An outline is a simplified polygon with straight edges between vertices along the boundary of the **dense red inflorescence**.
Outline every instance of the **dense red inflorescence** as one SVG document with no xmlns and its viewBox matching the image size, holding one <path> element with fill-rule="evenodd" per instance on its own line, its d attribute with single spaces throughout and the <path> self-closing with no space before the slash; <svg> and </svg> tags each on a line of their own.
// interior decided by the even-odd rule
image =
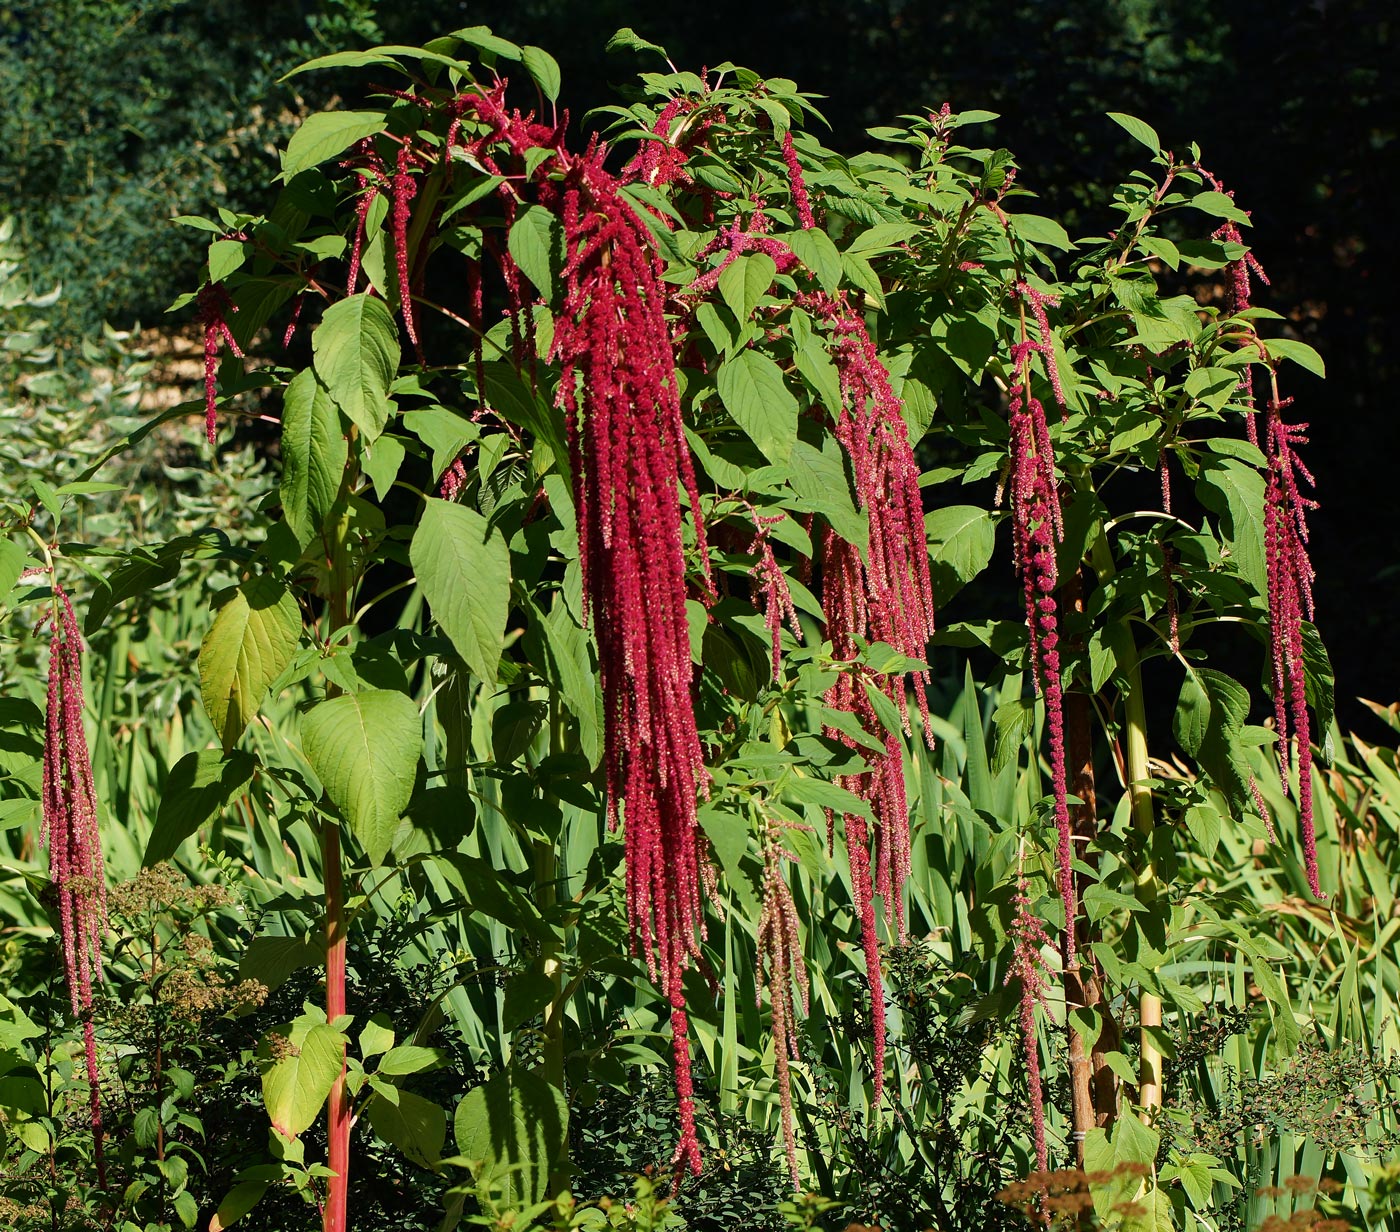
<svg viewBox="0 0 1400 1232">
<path fill-rule="evenodd" d="M 680 493 L 689 493 L 700 553 L 706 555 L 698 491 L 684 434 L 663 286 L 650 236 L 603 166 L 600 150 L 593 148 L 568 162 L 563 185 L 553 205 L 563 225 L 566 256 L 561 275 L 564 291 L 551 353 L 560 363 L 559 399 L 566 413 L 587 605 L 596 634 L 606 717 L 605 762 L 611 820 L 624 823 L 627 860 L 627 900 L 634 941 L 670 1001 L 681 1130 L 675 1165 L 698 1174 L 700 1163 L 694 1116 L 683 972 L 698 952 L 702 894 L 712 883 L 706 840 L 697 820 L 697 799 L 707 780 L 693 709 Z"/>
<path fill-rule="evenodd" d="M 792 894 L 782 868 L 790 858 L 782 849 L 775 835 L 770 835 L 765 851 L 763 908 L 758 927 L 757 948 L 760 965 L 760 983 L 768 988 L 785 1152 L 794 1189 L 800 1186 L 791 1085 L 791 1061 L 799 1059 L 797 1020 L 793 990 L 794 980 L 798 986 L 804 1015 L 809 1011 L 809 984 L 801 946 L 799 922 Z"/>
<path fill-rule="evenodd" d="M 92 1011 L 93 980 L 102 976 L 101 944 L 107 921 L 105 879 L 92 769 L 83 723 L 82 640 L 69 597 L 55 579 L 47 697 L 46 734 L 43 770 L 43 833 L 48 844 L 50 880 L 58 902 L 64 971 L 73 1012 L 83 1026 L 89 1094 L 89 1110 L 100 1183 L 106 1186 L 98 1067 Z"/>
<path fill-rule="evenodd" d="M 1058 846 L 1059 887 L 1066 914 L 1066 962 L 1073 962 L 1075 954 L 1074 925 L 1076 909 L 1071 843 L 1072 826 L 1069 812 L 1057 605 L 1055 594 L 1058 582 L 1055 548 L 1063 534 L 1053 449 L 1044 408 L 1032 391 L 1032 355 L 1041 355 L 1057 400 L 1064 406 L 1046 307 L 1055 301 L 1024 282 L 1018 282 L 1012 292 L 1031 312 L 1039 338 L 1031 338 L 1022 312 L 1022 333 L 1011 354 L 1013 377 L 1009 392 L 1010 463 L 1008 483 L 1012 516 L 1014 559 L 1021 578 L 1033 676 L 1045 706 Z"/>
<path fill-rule="evenodd" d="M 790 130 L 783 134 L 782 153 L 785 165 L 788 173 L 790 192 L 800 227 L 805 230 L 815 227 L 815 221 L 804 176 Z"/>
<path fill-rule="evenodd" d="M 766 515 L 751 511 L 756 527 L 755 537 L 748 547 L 748 553 L 757 558 L 751 574 L 755 607 L 761 597 L 771 641 L 772 678 L 775 683 L 780 680 L 781 658 L 781 626 L 785 617 L 795 637 L 800 641 L 803 635 L 793 602 L 787 578 L 777 561 L 769 535 L 770 527 L 784 520 L 784 515 Z"/>
<path fill-rule="evenodd" d="M 217 431 L 216 392 L 216 373 L 222 346 L 226 344 L 236 357 L 243 358 L 243 353 L 227 323 L 227 314 L 238 310 L 221 282 L 205 283 L 197 295 L 197 319 L 203 330 L 204 374 L 207 440 L 211 446 L 215 444 Z"/>
<path fill-rule="evenodd" d="M 1035 913 L 1029 895 L 1026 879 L 1023 873 L 1018 876 L 1017 891 L 1013 898 L 1014 914 L 1011 930 L 1013 958 L 1004 983 L 1016 978 L 1020 987 L 1019 1018 L 1025 1054 L 1037 1169 L 1044 1172 L 1048 1165 L 1043 1088 L 1035 1024 L 1036 1007 L 1045 1004 L 1046 984 L 1042 948 L 1050 943 L 1043 926 Z"/>
<path fill-rule="evenodd" d="M 1272 681 L 1279 760 L 1285 787 L 1289 784 L 1291 738 L 1297 742 L 1298 805 L 1309 888 L 1316 897 L 1323 898 L 1318 871 L 1314 822 L 1310 720 L 1306 695 L 1304 621 L 1313 619 L 1313 569 L 1307 550 L 1306 512 L 1317 507 L 1316 502 L 1302 495 L 1299 484 L 1300 477 L 1313 487 L 1313 478 L 1294 450 L 1306 441 L 1306 425 L 1286 423 L 1282 413 L 1293 399 L 1279 399 L 1276 380 L 1265 410 L 1264 443 L 1269 466 L 1264 515 L 1271 639 Z"/>
<path fill-rule="evenodd" d="M 1306 424 L 1290 424 L 1282 415 L 1293 399 L 1279 397 L 1275 367 L 1251 326 L 1244 345 L 1270 365 L 1270 395 L 1265 407 L 1263 439 L 1259 432 L 1251 363 L 1244 366 L 1240 387 L 1242 401 L 1247 408 L 1246 423 L 1249 441 L 1262 449 L 1268 464 L 1264 515 L 1267 583 L 1271 636 L 1272 690 L 1281 777 L 1286 792 L 1290 788 L 1291 742 L 1297 741 L 1297 799 L 1310 892 L 1322 899 L 1317 863 L 1312 775 L 1311 721 L 1307 705 L 1303 624 L 1313 618 L 1312 583 L 1315 575 L 1307 550 L 1307 512 L 1318 507 L 1316 501 L 1301 494 L 1299 478 L 1315 488 L 1313 477 L 1296 453 L 1299 446 L 1307 444 Z M 1226 312 L 1234 317 L 1251 307 L 1251 276 L 1269 286 L 1269 278 L 1251 250 L 1226 266 Z M 1243 238 L 1234 220 L 1226 222 L 1212 234 L 1219 242 L 1243 245 Z M 1251 778 L 1251 791 L 1272 838 L 1272 820 Z M 1217 178 L 1198 167 L 1214 191 L 1226 192 Z"/>
<path fill-rule="evenodd" d="M 798 303 L 828 328 L 843 401 L 834 432 L 850 458 L 857 498 L 869 524 L 868 552 L 827 533 L 823 544 L 822 603 L 835 659 L 851 662 L 859 653 L 858 639 L 883 642 L 912 659 L 922 661 L 935 624 L 918 470 L 899 403 L 863 321 L 845 297 L 810 293 L 798 296 Z M 873 894 L 884 897 L 887 923 L 903 938 L 902 888 L 909 871 L 909 812 L 905 789 L 903 745 L 899 732 L 885 730 L 885 751 L 869 757 L 869 771 L 844 778 L 840 784 L 870 802 L 874 826 L 862 815 L 846 815 L 844 825 L 872 1001 L 875 1099 L 882 1094 L 885 1023 Z M 903 674 L 892 673 L 879 677 L 860 667 L 841 673 L 827 703 L 854 715 L 869 732 L 883 730 L 871 690 L 882 692 L 911 732 Z M 932 744 L 926 693 L 927 670 L 907 672 L 922 716 L 924 737 Z"/>
</svg>

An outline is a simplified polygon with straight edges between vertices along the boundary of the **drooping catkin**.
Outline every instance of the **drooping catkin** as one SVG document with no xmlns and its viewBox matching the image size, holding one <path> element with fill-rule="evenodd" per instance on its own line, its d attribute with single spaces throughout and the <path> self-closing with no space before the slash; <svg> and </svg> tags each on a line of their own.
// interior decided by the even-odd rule
<svg viewBox="0 0 1400 1232">
<path fill-rule="evenodd" d="M 49 847 L 49 876 L 58 905 L 64 973 L 74 1017 L 82 1023 L 89 1094 L 89 1112 L 100 1184 L 106 1187 L 99 1075 L 92 1009 L 93 979 L 102 979 L 102 941 L 107 922 L 105 873 L 92 768 L 83 724 L 82 639 L 68 594 L 55 579 L 53 585 L 55 604 L 52 613 L 42 794 L 44 838 Z"/>
</svg>

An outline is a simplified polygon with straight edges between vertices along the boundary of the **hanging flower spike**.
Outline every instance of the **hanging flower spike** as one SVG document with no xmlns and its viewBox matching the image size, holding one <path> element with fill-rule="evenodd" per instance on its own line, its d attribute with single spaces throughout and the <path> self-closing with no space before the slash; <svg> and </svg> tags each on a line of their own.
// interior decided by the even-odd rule
<svg viewBox="0 0 1400 1232">
<path fill-rule="evenodd" d="M 851 460 L 857 498 L 869 524 L 868 557 L 833 533 L 825 534 L 822 555 L 822 605 L 835 660 L 849 663 L 858 657 L 858 639 L 884 642 L 913 659 L 922 660 L 935 625 L 918 470 L 899 403 L 863 322 L 843 296 L 799 294 L 796 303 L 830 328 L 843 404 L 834 432 Z M 904 779 L 904 748 L 898 732 L 885 731 L 883 753 L 862 752 L 870 767 L 865 773 L 841 777 L 837 784 L 870 802 L 873 827 L 864 815 L 846 814 L 844 830 L 870 991 L 875 1104 L 882 1099 L 886 1033 L 885 1004 L 873 894 L 884 897 L 886 923 L 901 941 L 904 935 L 902 890 L 910 869 L 909 812 Z M 902 674 L 888 674 L 878 679 L 862 667 L 842 671 L 826 698 L 828 705 L 853 715 L 868 732 L 883 730 L 868 690 L 880 688 L 900 713 L 905 734 L 912 733 Z M 926 693 L 927 671 L 908 672 L 924 722 L 924 739 L 932 745 Z M 829 728 L 827 734 L 855 750 L 855 743 L 845 734 Z M 828 814 L 828 846 L 833 842 L 835 818 Z"/>
<path fill-rule="evenodd" d="M 1311 727 L 1307 703 L 1303 621 L 1313 619 L 1313 570 L 1307 550 L 1307 510 L 1317 508 L 1317 502 L 1301 495 L 1299 476 L 1315 487 L 1314 479 L 1294 450 L 1307 442 L 1305 424 L 1287 424 L 1282 413 L 1293 401 L 1278 396 L 1276 375 L 1271 372 L 1272 393 L 1265 410 L 1265 453 L 1270 465 L 1265 498 L 1265 538 L 1273 675 L 1273 696 L 1281 776 L 1285 791 L 1289 788 L 1290 740 L 1296 738 L 1298 782 L 1297 798 L 1309 888 L 1315 897 L 1323 899 L 1317 864 L 1313 801 Z"/>
<path fill-rule="evenodd" d="M 783 515 L 765 516 L 751 509 L 750 513 L 754 520 L 756 533 L 747 550 L 749 554 L 758 556 L 751 573 L 754 586 L 753 595 L 754 605 L 758 606 L 759 594 L 763 595 L 766 623 L 771 637 L 772 678 L 775 684 L 780 680 L 781 652 L 780 629 L 785 616 L 797 640 L 802 641 L 803 636 L 792 599 L 786 576 L 778 565 L 769 537 L 769 527 L 783 520 Z"/>
<path fill-rule="evenodd" d="M 788 173 L 791 196 L 801 229 L 813 229 L 815 222 L 803 172 L 794 147 L 791 131 L 787 130 L 783 134 L 782 151 L 783 157 Z"/>
<path fill-rule="evenodd" d="M 83 1025 L 89 1095 L 89 1114 L 100 1186 L 106 1187 L 99 1077 L 92 1011 L 93 978 L 102 979 L 101 944 L 107 921 L 105 877 L 92 770 L 83 722 L 82 640 L 69 597 L 54 578 L 55 609 L 50 621 L 52 626 L 47 696 L 46 733 L 43 769 L 43 836 L 48 845 L 50 880 L 58 900 L 64 971 L 74 1015 Z"/>
<path fill-rule="evenodd" d="M 1077 911 L 1072 863 L 1072 825 L 1068 807 L 1064 722 L 1055 592 L 1058 584 L 1055 546 L 1064 537 L 1052 447 L 1044 409 L 1031 390 L 1031 356 L 1038 353 L 1044 358 L 1057 397 L 1062 396 L 1044 306 L 1055 301 L 1018 281 L 1011 294 L 1030 307 L 1040 335 L 1039 343 L 1027 337 L 1023 310 L 1020 339 L 1012 348 L 1013 381 L 1009 391 L 1010 481 L 1014 560 L 1022 579 L 1023 598 L 1034 682 L 1045 705 L 1058 841 L 1059 887 L 1066 914 L 1066 963 L 1075 959 L 1074 923 Z"/>
<path fill-rule="evenodd" d="M 1036 1008 L 1044 1005 L 1046 992 L 1042 948 L 1050 943 L 1043 926 L 1034 912 L 1024 872 L 1020 870 L 1014 900 L 1015 913 L 1011 929 L 1013 944 L 1013 958 L 1004 983 L 1009 985 L 1014 977 L 1020 985 L 1019 1017 L 1026 1063 L 1037 1170 L 1044 1173 L 1049 1165 L 1045 1131 L 1045 1108 L 1035 1023 Z"/>
<path fill-rule="evenodd" d="M 1251 363 L 1245 365 L 1239 388 L 1248 411 L 1246 422 L 1248 440 L 1263 450 L 1268 464 L 1264 513 L 1267 581 L 1271 642 L 1272 689 L 1279 765 L 1284 793 L 1290 793 L 1291 741 L 1297 739 L 1298 809 L 1309 889 L 1319 900 L 1327 897 L 1321 890 L 1317 864 L 1312 775 L 1311 721 L 1307 705 L 1303 621 L 1313 619 L 1312 585 L 1315 575 L 1308 553 L 1307 511 L 1318 507 L 1316 500 L 1302 496 L 1299 476 L 1315 489 L 1313 477 L 1295 451 L 1307 443 L 1306 424 L 1288 424 L 1282 414 L 1293 400 L 1280 397 L 1275 367 L 1270 363 L 1270 396 L 1265 408 L 1264 440 L 1259 439 Z M 1226 313 L 1236 315 L 1251 307 L 1251 275 L 1267 286 L 1269 279 L 1251 250 L 1226 267 Z M 1222 243 L 1244 244 L 1236 223 L 1227 220 L 1211 237 Z M 1252 779 L 1250 789 L 1272 840 L 1273 822 Z M 1244 345 L 1268 361 L 1267 350 L 1252 328 Z M 1219 180 L 1197 164 L 1197 169 L 1216 192 L 1226 192 Z"/>
<path fill-rule="evenodd" d="M 642 954 L 670 1001 L 680 1129 L 674 1168 L 699 1174 L 700 1156 L 695 1123 L 683 976 L 704 935 L 700 893 L 711 884 L 707 844 L 697 819 L 697 797 L 708 783 L 693 710 L 680 491 L 689 492 L 702 561 L 706 554 L 697 485 L 684 436 L 665 299 L 650 235 L 620 194 L 597 147 L 570 161 L 555 208 L 564 229 L 563 306 L 558 315 L 551 356 L 560 362 L 559 400 L 565 413 L 574 480 L 586 605 L 596 635 L 606 718 L 605 763 L 610 825 L 622 822 L 625 831 L 627 899 L 633 949 Z"/>
<path fill-rule="evenodd" d="M 362 251 L 367 222 L 367 216 L 385 181 L 386 174 L 383 162 L 374 147 L 374 140 L 371 136 L 358 142 L 352 157 L 341 162 L 340 166 L 361 172 L 361 191 L 356 207 L 356 225 L 348 271 L 346 291 L 347 295 L 355 294 L 361 268 Z"/>
<path fill-rule="evenodd" d="M 393 235 L 400 302 L 405 328 L 418 356 L 420 364 L 425 363 L 415 325 L 410 280 L 408 242 L 408 226 L 411 216 L 411 206 L 417 192 L 417 184 L 412 172 L 419 161 L 406 141 L 398 150 L 396 170 L 391 182 Z"/>
<path fill-rule="evenodd" d="M 221 282 L 205 283 L 197 295 L 197 319 L 203 329 L 206 430 L 208 442 L 212 446 L 217 442 L 216 373 L 222 345 L 226 344 L 235 356 L 241 359 L 244 355 L 226 321 L 226 313 L 238 310 Z"/>
<path fill-rule="evenodd" d="M 771 831 L 764 852 L 764 896 L 757 936 L 760 985 L 767 988 L 770 1003 L 785 1153 L 794 1190 L 800 1189 L 792 1095 L 790 1061 L 800 1059 L 796 1012 L 792 989 L 794 978 L 798 984 L 804 1016 L 810 1009 L 810 988 L 801 945 L 798 919 L 791 891 L 783 872 L 786 854 Z M 755 996 L 761 1006 L 761 991 Z"/>
</svg>

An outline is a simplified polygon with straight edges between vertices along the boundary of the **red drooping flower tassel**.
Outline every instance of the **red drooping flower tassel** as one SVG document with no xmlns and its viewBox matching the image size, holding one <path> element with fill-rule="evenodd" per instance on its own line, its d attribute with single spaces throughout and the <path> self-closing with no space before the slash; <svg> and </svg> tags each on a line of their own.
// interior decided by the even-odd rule
<svg viewBox="0 0 1400 1232">
<path fill-rule="evenodd" d="M 1312 583 L 1315 575 L 1307 550 L 1307 510 L 1318 508 L 1316 501 L 1301 495 L 1299 477 L 1315 488 L 1313 477 L 1296 453 L 1297 446 L 1307 444 L 1306 424 L 1289 424 L 1281 414 L 1293 400 L 1280 398 L 1276 372 L 1270 365 L 1270 396 L 1264 412 L 1264 435 L 1259 439 L 1251 364 L 1246 364 L 1240 384 L 1249 442 L 1262 448 L 1268 464 L 1264 514 L 1267 582 L 1271 638 L 1272 689 L 1281 780 L 1285 793 L 1290 792 L 1291 740 L 1297 739 L 1298 805 L 1307 880 L 1312 894 L 1323 899 L 1317 865 L 1312 778 L 1311 722 L 1307 706 L 1303 622 L 1313 618 Z M 1235 316 L 1251 306 L 1251 275 L 1267 286 L 1270 280 L 1251 250 L 1226 266 L 1226 312 Z M 1234 221 L 1227 221 L 1212 234 L 1218 241 L 1243 245 L 1243 239 Z M 1252 777 L 1249 787 L 1272 840 L 1272 820 Z M 1264 345 L 1255 334 L 1244 344 L 1268 360 Z M 1226 192 L 1218 179 L 1197 166 L 1215 191 Z"/>
<path fill-rule="evenodd" d="M 245 357 L 227 323 L 226 314 L 237 309 L 221 282 L 205 284 L 197 295 L 197 318 L 203 330 L 206 430 L 208 442 L 212 446 L 216 443 L 217 421 L 216 405 L 217 397 L 216 373 L 221 348 L 225 343 L 238 358 Z"/>
<path fill-rule="evenodd" d="M 1039 342 L 1027 336 L 1023 310 L 1021 339 L 1012 347 L 1013 380 L 1009 392 L 1010 496 L 1015 564 L 1021 576 L 1031 661 L 1036 687 L 1045 704 L 1058 842 L 1059 887 L 1066 914 L 1066 963 L 1074 962 L 1076 905 L 1071 843 L 1072 826 L 1068 808 L 1065 739 L 1055 592 L 1058 584 L 1055 549 L 1063 534 L 1053 451 L 1044 409 L 1031 389 L 1031 356 L 1041 354 L 1057 398 L 1062 396 L 1045 305 L 1055 301 L 1020 281 L 1012 294 L 1029 306 L 1040 336 Z"/>
<path fill-rule="evenodd" d="M 1306 424 L 1289 424 L 1282 415 L 1293 399 L 1279 399 L 1276 377 L 1271 373 L 1272 392 L 1265 410 L 1265 452 L 1269 465 L 1264 518 L 1272 654 L 1273 696 L 1281 776 L 1285 791 L 1289 788 L 1290 740 L 1297 738 L 1298 804 L 1308 886 L 1316 898 L 1325 898 L 1319 883 L 1314 822 L 1310 720 L 1306 696 L 1303 621 L 1313 619 L 1313 570 L 1307 550 L 1306 511 L 1317 508 L 1317 502 L 1301 495 L 1299 477 L 1314 487 L 1313 477 L 1295 451 L 1306 442 Z"/>
<path fill-rule="evenodd" d="M 43 771 L 43 832 L 49 848 L 50 880 L 58 900 L 64 971 L 74 1017 L 83 1023 L 90 1116 L 100 1185 L 106 1186 L 99 1076 L 92 1011 L 93 980 L 102 978 L 101 944 L 107 921 L 105 877 L 92 770 L 83 722 L 82 639 L 69 597 L 55 579 L 47 697 L 46 734 Z"/>
<path fill-rule="evenodd" d="M 790 192 L 801 229 L 810 229 L 816 226 L 804 175 L 794 147 L 791 131 L 784 131 L 782 147 L 783 158 L 788 172 Z"/>
<path fill-rule="evenodd" d="M 604 168 L 597 149 L 569 161 L 556 207 L 564 228 L 563 307 L 558 316 L 552 354 L 561 364 L 559 399 L 566 413 L 587 605 L 596 634 L 606 719 L 605 756 L 610 822 L 624 824 L 627 862 L 627 899 L 633 942 L 670 1001 L 681 1132 L 674 1163 L 698 1174 L 701 1163 L 695 1125 L 683 973 L 700 950 L 702 891 L 713 887 L 705 840 L 697 819 L 697 798 L 707 781 L 693 710 L 680 493 L 689 492 L 702 557 L 705 552 L 698 493 L 683 430 L 670 333 L 664 314 L 665 293 L 649 235 Z"/>
<path fill-rule="evenodd" d="M 791 1085 L 790 1062 L 799 1058 L 797 1023 L 792 986 L 797 981 L 804 1015 L 809 1011 L 809 984 L 801 945 L 799 923 L 791 891 L 782 868 L 789 857 L 771 833 L 765 851 L 763 908 L 758 927 L 757 948 L 760 966 L 759 984 L 767 987 L 770 1004 L 785 1153 L 794 1190 L 800 1187 Z"/>
<path fill-rule="evenodd" d="M 918 470 L 899 404 L 863 321 L 844 298 L 804 293 L 797 302 L 830 327 L 843 404 L 834 431 L 851 460 L 857 498 L 869 524 L 869 548 L 865 559 L 856 547 L 828 533 L 823 547 L 822 604 L 835 659 L 850 662 L 859 654 L 857 639 L 885 642 L 911 659 L 922 660 L 935 625 Z M 844 825 L 871 997 L 875 1102 L 881 1099 L 886 1028 L 873 895 L 884 897 L 887 924 L 902 938 L 904 929 L 902 889 L 910 867 L 909 814 L 904 779 L 904 747 L 898 731 L 885 731 L 885 752 L 871 756 L 868 772 L 842 778 L 840 785 L 870 802 L 874 827 L 861 815 L 846 815 Z M 902 675 L 892 673 L 879 680 L 862 668 L 843 672 L 827 697 L 828 705 L 852 713 L 869 732 L 882 730 L 870 690 L 882 691 L 900 715 L 906 735 L 911 729 Z M 927 670 L 908 672 L 923 720 L 924 737 L 931 744 L 926 692 Z M 850 744 L 849 738 L 835 731 L 828 733 Z"/>
<path fill-rule="evenodd" d="M 799 623 L 786 576 L 778 564 L 769 536 L 769 527 L 783 520 L 783 515 L 765 516 L 751 509 L 757 532 L 748 549 L 749 554 L 758 556 L 751 574 L 754 586 L 753 597 L 756 608 L 761 593 L 764 603 L 765 617 L 771 640 L 772 679 L 776 683 L 780 680 L 781 657 L 780 630 L 785 617 L 796 638 L 801 642 L 803 634 Z"/>
<path fill-rule="evenodd" d="M 1044 1004 L 1046 992 L 1042 948 L 1050 943 L 1043 926 L 1034 912 L 1023 871 L 1018 874 L 1017 892 L 1013 899 L 1015 913 L 1012 925 L 1013 957 L 1005 981 L 1007 985 L 1015 978 L 1020 985 L 1019 1017 L 1026 1063 L 1034 1145 L 1038 1170 L 1043 1172 L 1048 1168 L 1043 1087 L 1035 1024 L 1036 1007 Z"/>
<path fill-rule="evenodd" d="M 400 302 L 405 329 L 418 355 L 420 363 L 424 362 L 415 324 L 409 265 L 408 240 L 408 226 L 411 216 L 412 202 L 417 192 L 417 184 L 412 172 L 419 161 L 406 141 L 399 149 L 395 173 L 391 179 L 392 221 Z"/>
</svg>

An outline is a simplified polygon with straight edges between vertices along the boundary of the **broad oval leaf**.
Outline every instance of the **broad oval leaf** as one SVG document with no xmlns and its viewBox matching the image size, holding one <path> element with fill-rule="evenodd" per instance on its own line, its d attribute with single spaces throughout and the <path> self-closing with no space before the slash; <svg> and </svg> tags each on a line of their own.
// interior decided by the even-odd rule
<svg viewBox="0 0 1400 1232">
<path fill-rule="evenodd" d="M 726 361 L 719 369 L 717 380 L 720 396 L 728 412 L 772 463 L 782 464 L 787 462 L 797 439 L 798 403 L 786 385 L 782 372 L 773 360 L 756 351 L 746 350 Z"/>
<path fill-rule="evenodd" d="M 186 754 L 174 766 L 161 794 L 156 818 L 143 859 L 143 866 L 148 867 L 172 857 L 182 842 L 213 817 L 251 778 L 257 762 L 250 754 L 237 750 L 225 757 L 221 750 L 204 750 Z"/>
<path fill-rule="evenodd" d="M 561 83 L 561 73 L 559 65 L 552 55 L 537 46 L 526 45 L 521 48 L 521 55 L 525 68 L 544 96 L 553 103 L 558 99 Z"/>
<path fill-rule="evenodd" d="M 338 406 L 372 443 L 385 428 L 391 408 L 389 390 L 399 367 L 400 349 L 396 328 L 389 309 L 383 300 L 366 292 L 340 300 L 326 311 L 312 338 L 315 371 Z"/>
<path fill-rule="evenodd" d="M 335 402 L 310 368 L 296 375 L 285 390 L 281 441 L 283 468 L 279 487 L 285 519 L 300 543 L 307 544 L 319 531 L 336 498 L 348 456 L 348 446 Z"/>
<path fill-rule="evenodd" d="M 558 221 L 550 211 L 541 206 L 532 205 L 518 215 L 507 236 L 507 247 L 511 256 L 545 299 L 552 298 L 555 287 L 555 273 L 559 269 L 563 246 L 563 233 Z"/>
<path fill-rule="evenodd" d="M 377 1136 L 396 1147 L 406 1158 L 423 1167 L 434 1168 L 441 1157 L 446 1134 L 446 1114 L 440 1106 L 409 1091 L 398 1091 L 397 1104 L 378 1094 L 369 1104 L 367 1114 L 370 1125 Z"/>
<path fill-rule="evenodd" d="M 292 593 L 274 579 L 265 575 L 246 580 L 220 609 L 202 643 L 198 661 L 202 701 L 225 750 L 231 750 L 262 703 L 273 680 L 286 668 L 295 653 L 302 625 L 300 611 Z"/>
<path fill-rule="evenodd" d="M 412 793 L 422 742 L 421 720 L 415 703 L 403 693 L 387 689 L 340 695 L 318 703 L 304 717 L 302 726 L 303 752 L 323 786 L 374 864 L 380 864 L 391 846 L 399 821 Z"/>
<path fill-rule="evenodd" d="M 319 1024 L 308 1031 L 296 1055 L 288 1056 L 274 1063 L 263 1075 L 262 1084 L 264 1103 L 272 1125 L 288 1137 L 296 1137 L 313 1124 L 342 1068 L 344 1048 L 344 1035 L 325 1024 Z"/>
<path fill-rule="evenodd" d="M 970 506 L 950 506 L 931 511 L 925 518 L 930 558 L 930 570 L 936 603 L 941 607 L 959 590 L 987 567 L 995 547 L 995 521 L 986 510 Z"/>
<path fill-rule="evenodd" d="M 289 180 L 302 171 L 337 155 L 359 140 L 382 131 L 386 125 L 386 116 L 380 112 L 346 111 L 330 111 L 313 114 L 306 119 L 292 136 L 282 157 L 284 179 Z"/>
<path fill-rule="evenodd" d="M 470 1091 L 457 1107 L 453 1122 L 458 1149 L 465 1158 L 482 1161 L 479 1179 L 491 1178 L 505 1205 L 526 1205 L 543 1199 L 550 1169 L 560 1156 L 566 1139 L 567 1107 L 562 1093 L 533 1071 L 506 1071 Z"/>
<path fill-rule="evenodd" d="M 410 546 L 410 561 L 435 619 L 472 672 L 485 682 L 495 683 L 508 612 L 511 578 L 509 552 L 503 536 L 481 514 L 466 507 L 437 499 L 429 499 Z"/>
<path fill-rule="evenodd" d="M 736 257 L 719 277 L 718 290 L 742 327 L 774 281 L 777 270 L 774 260 L 763 252 Z"/>
</svg>

